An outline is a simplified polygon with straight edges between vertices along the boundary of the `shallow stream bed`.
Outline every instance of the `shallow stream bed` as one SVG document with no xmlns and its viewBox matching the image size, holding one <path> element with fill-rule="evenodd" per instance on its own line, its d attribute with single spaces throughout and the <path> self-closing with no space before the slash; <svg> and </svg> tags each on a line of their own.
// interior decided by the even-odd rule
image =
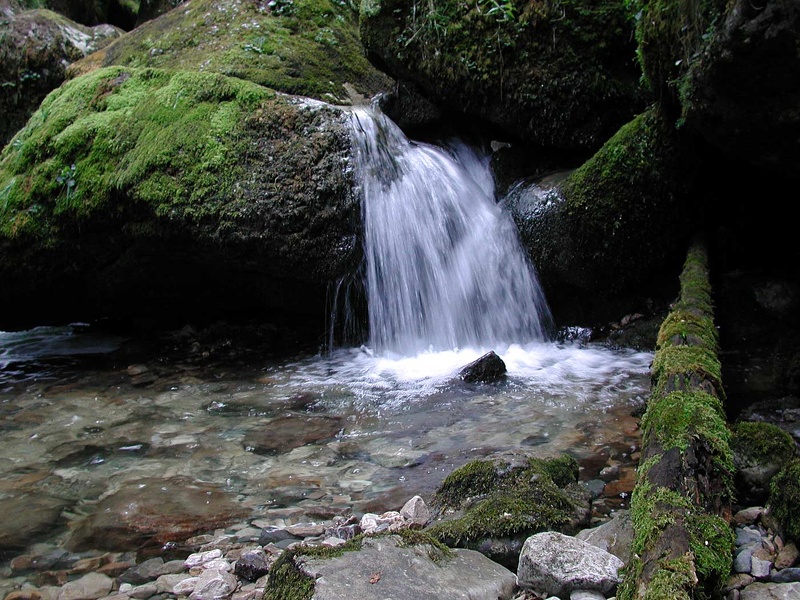
<svg viewBox="0 0 800 600">
<path fill-rule="evenodd" d="M 459 368 L 489 349 L 423 353 L 415 357 L 375 357 L 368 348 L 341 349 L 329 355 L 303 354 L 279 360 L 250 355 L 245 360 L 225 361 L 146 357 L 137 362 L 114 353 L 124 340 L 71 326 L 0 335 L 0 512 L 0 544 L 5 562 L 30 550 L 34 543 L 75 551 L 130 550 L 253 519 L 278 525 L 331 519 L 335 516 L 396 509 L 417 493 L 427 500 L 445 475 L 468 461 L 497 451 L 524 449 L 545 457 L 567 452 L 579 459 L 582 480 L 599 495 L 595 508 L 602 513 L 626 505 L 639 445 L 638 420 L 630 414 L 645 402 L 652 354 L 584 345 L 545 343 L 495 348 L 509 367 L 506 381 L 495 384 L 466 384 L 456 377 Z"/>
</svg>

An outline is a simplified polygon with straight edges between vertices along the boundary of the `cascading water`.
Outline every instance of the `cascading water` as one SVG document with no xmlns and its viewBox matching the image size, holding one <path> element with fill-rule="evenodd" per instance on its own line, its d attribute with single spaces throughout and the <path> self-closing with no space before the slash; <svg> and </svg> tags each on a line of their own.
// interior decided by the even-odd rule
<svg viewBox="0 0 800 600">
<path fill-rule="evenodd" d="M 496 204 L 493 179 L 488 163 L 489 157 L 458 141 L 445 148 L 409 141 L 396 124 L 374 109 L 355 109 L 352 114 L 357 168 L 361 187 L 365 237 L 366 278 L 371 346 L 379 352 L 409 356 L 428 350 L 449 350 L 465 347 L 489 347 L 499 343 L 523 343 L 545 340 L 551 321 L 550 313 L 535 273 L 518 240 L 513 220 Z"/>
</svg>

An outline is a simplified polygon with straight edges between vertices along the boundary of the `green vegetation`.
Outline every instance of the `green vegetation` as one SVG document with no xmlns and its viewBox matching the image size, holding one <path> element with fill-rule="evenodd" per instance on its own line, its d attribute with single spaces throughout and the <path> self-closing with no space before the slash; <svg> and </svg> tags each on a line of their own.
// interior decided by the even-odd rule
<svg viewBox="0 0 800 600">
<path fill-rule="evenodd" d="M 688 253 L 681 279 L 680 298 L 662 325 L 652 371 L 654 381 L 650 400 L 642 420 L 644 460 L 639 467 L 631 504 L 635 536 L 632 550 L 634 557 L 625 570 L 624 582 L 617 594 L 621 600 L 637 598 L 652 600 L 710 598 L 715 596 L 730 572 L 734 540 L 730 526 L 723 518 L 708 511 L 729 505 L 733 492 L 733 454 L 730 447 L 731 434 L 725 420 L 719 361 L 717 357 L 717 334 L 713 323 L 711 294 L 705 253 L 701 246 L 695 244 Z M 673 489 L 661 483 L 673 477 L 687 477 L 686 453 L 692 449 L 691 469 L 703 471 L 699 484 Z M 676 554 L 685 545 L 685 553 Z"/>
<path fill-rule="evenodd" d="M 155 213 L 163 216 L 180 215 L 194 221 L 219 211 L 219 201 L 239 169 L 245 118 L 257 109 L 277 100 L 272 92 L 254 84 L 213 74 L 172 73 L 151 69 L 108 68 L 69 82 L 48 96 L 37 111 L 0 156 L 0 235 L 11 239 L 29 235 L 47 246 L 65 220 L 76 222 L 90 218 L 98 209 L 108 210 L 120 193 L 127 193 L 136 201 L 148 204 Z"/>
<path fill-rule="evenodd" d="M 668 105 L 675 105 L 683 100 L 682 96 L 686 76 L 691 65 L 700 59 L 701 51 L 706 41 L 713 33 L 713 29 L 728 4 L 727 0 L 625 0 L 629 13 L 636 22 L 637 57 L 643 73 L 643 79 L 660 101 Z"/>
<path fill-rule="evenodd" d="M 772 480 L 770 486 L 770 498 L 768 504 L 770 510 L 780 524 L 785 533 L 796 541 L 800 543 L 800 513 L 797 508 L 800 504 L 800 458 L 793 458 Z"/>
<path fill-rule="evenodd" d="M 575 516 L 576 500 L 562 488 L 577 481 L 578 467 L 574 457 L 565 456 L 551 459 L 528 458 L 521 464 L 506 463 L 503 459 L 473 461 L 456 470 L 447 477 L 434 496 L 434 504 L 444 508 L 465 509 L 462 518 L 437 523 L 426 529 L 428 533 L 448 545 L 467 546 L 487 538 L 503 538 L 549 530 L 563 530 Z"/>
<path fill-rule="evenodd" d="M 217 73 L 253 82 L 282 92 L 306 96 L 334 103 L 349 103 L 349 93 L 344 84 L 350 84 L 357 92 L 369 96 L 390 87 L 389 79 L 370 65 L 365 56 L 357 34 L 357 16 L 349 4 L 332 0 L 285 0 L 267 3 L 256 2 L 217 4 L 212 0 L 199 0 L 142 25 L 103 50 L 72 66 L 70 72 L 80 74 L 99 66 L 147 67 L 194 72 Z"/>
<path fill-rule="evenodd" d="M 622 122 L 628 119 L 639 99 L 638 76 L 631 62 L 630 27 L 620 0 L 564 0 L 558 2 L 507 0 L 478 0 L 466 3 L 455 0 L 424 2 L 420 0 L 365 0 L 361 6 L 361 32 L 365 47 L 380 58 L 396 76 L 411 78 L 434 96 L 460 111 L 481 114 L 506 127 L 514 134 L 531 133 L 539 143 L 567 147 L 597 147 Z M 598 114 L 614 125 L 598 128 Z M 524 109 L 524 120 L 512 112 Z"/>
<path fill-rule="evenodd" d="M 735 453 L 753 462 L 760 463 L 785 464 L 795 456 L 795 444 L 792 436 L 774 424 L 759 422 L 738 422 L 732 428 L 731 447 Z"/>
</svg>

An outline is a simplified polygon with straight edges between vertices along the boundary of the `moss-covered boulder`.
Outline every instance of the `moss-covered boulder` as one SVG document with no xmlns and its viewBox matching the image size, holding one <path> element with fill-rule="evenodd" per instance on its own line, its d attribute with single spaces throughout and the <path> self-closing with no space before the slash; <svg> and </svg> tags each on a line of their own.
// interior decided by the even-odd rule
<svg viewBox="0 0 800 600">
<path fill-rule="evenodd" d="M 10 139 L 25 123 L 47 94 L 64 82 L 66 69 L 69 64 L 106 45 L 121 35 L 122 31 L 109 25 L 86 27 L 50 10 L 38 9 L 17 12 L 9 11 L 2 19 L 0 30 L 0 113 L 3 117 L 0 121 L 0 147 L 6 144 Z"/>
<path fill-rule="evenodd" d="M 516 568 L 520 550 L 528 536 L 538 532 L 554 530 L 571 535 L 587 525 L 590 517 L 589 503 L 577 482 L 578 466 L 574 458 L 565 456 L 559 458 L 543 459 L 519 453 L 503 453 L 483 460 L 472 461 L 449 475 L 438 489 L 432 503 L 438 512 L 437 522 L 424 530 L 448 546 L 474 549 L 509 568 Z"/>
<path fill-rule="evenodd" d="M 685 247 L 691 235 L 703 218 L 702 205 L 688 195 L 696 167 L 690 148 L 682 134 L 668 123 L 657 109 L 651 108 L 620 129 L 593 157 L 566 177 L 550 185 L 525 184 L 516 187 L 505 200 L 518 226 L 522 242 L 530 252 L 551 305 L 558 311 L 579 313 L 588 309 L 596 315 L 602 306 L 613 307 L 611 300 L 628 293 L 647 293 L 646 284 L 666 272 L 675 273 L 679 269 Z M 617 310 L 628 311 L 632 307 L 624 307 Z"/>
<path fill-rule="evenodd" d="M 216 74 L 111 67 L 71 80 L 50 95 L 0 156 L 0 300 L 3 325 L 44 320 L 146 315 L 186 317 L 277 310 L 322 319 L 326 284 L 348 271 L 359 259 L 356 239 L 361 222 L 349 168 L 350 138 L 345 114 L 329 105 L 282 96 L 257 84 Z"/>
<path fill-rule="evenodd" d="M 768 505 L 771 513 L 778 521 L 784 532 L 791 539 L 800 542 L 800 513 L 797 508 L 800 504 L 800 458 L 795 458 L 788 463 L 784 467 L 772 480 L 770 496 Z"/>
<path fill-rule="evenodd" d="M 434 101 L 451 112 L 484 119 L 503 129 L 510 138 L 524 139 L 541 146 L 575 149 L 595 149 L 642 108 L 638 70 L 632 59 L 634 55 L 630 25 L 620 0 L 566 0 L 558 3 L 511 0 L 481 0 L 469 3 L 446 0 L 420 3 L 415 0 L 363 0 L 361 7 L 361 37 L 373 61 L 397 79 L 414 81 Z"/>
<path fill-rule="evenodd" d="M 768 498 L 771 480 L 795 455 L 795 443 L 791 436 L 776 425 L 762 422 L 739 422 L 732 427 L 731 445 L 736 469 L 734 480 L 737 490 L 737 502 L 745 506 L 763 505 Z"/>
<path fill-rule="evenodd" d="M 0 13 L 6 12 L 6 8 L 17 13 L 27 10 L 40 9 L 50 10 L 80 24 L 91 27 L 103 24 L 109 24 L 127 31 L 133 28 L 143 0 L 0 0 Z"/>
<path fill-rule="evenodd" d="M 150 67 L 194 72 L 217 73 L 250 81 L 282 92 L 310 97 L 337 104 L 350 104 L 353 97 L 370 96 L 392 87 L 390 80 L 367 61 L 358 38 L 356 15 L 349 5 L 331 0 L 277 0 L 270 2 L 234 0 L 194 0 L 138 27 L 123 38 L 72 66 L 69 73 L 80 74 L 101 66 Z"/>
<path fill-rule="evenodd" d="M 777 170 L 796 178 L 800 154 L 800 113 L 797 109 L 800 97 L 800 6 L 793 0 L 772 0 L 758 4 L 742 0 L 703 0 L 696 2 L 677 0 L 633 0 L 631 7 L 638 17 L 636 31 L 640 63 L 654 95 L 677 119 L 697 131 L 723 154 L 758 166 Z"/>
</svg>

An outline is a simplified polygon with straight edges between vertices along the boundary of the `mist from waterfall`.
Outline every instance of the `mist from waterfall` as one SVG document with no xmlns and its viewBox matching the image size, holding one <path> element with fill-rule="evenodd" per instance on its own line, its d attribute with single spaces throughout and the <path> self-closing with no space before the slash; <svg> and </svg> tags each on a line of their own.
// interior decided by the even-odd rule
<svg viewBox="0 0 800 600">
<path fill-rule="evenodd" d="M 493 176 L 489 167 L 490 155 L 456 140 L 443 147 L 408 140 L 398 126 L 377 110 L 362 108 L 352 111 L 357 177 L 361 190 L 370 346 L 376 352 L 410 357 L 421 352 L 544 341 L 553 321 L 535 272 L 520 244 L 513 221 L 496 202 Z"/>
</svg>

